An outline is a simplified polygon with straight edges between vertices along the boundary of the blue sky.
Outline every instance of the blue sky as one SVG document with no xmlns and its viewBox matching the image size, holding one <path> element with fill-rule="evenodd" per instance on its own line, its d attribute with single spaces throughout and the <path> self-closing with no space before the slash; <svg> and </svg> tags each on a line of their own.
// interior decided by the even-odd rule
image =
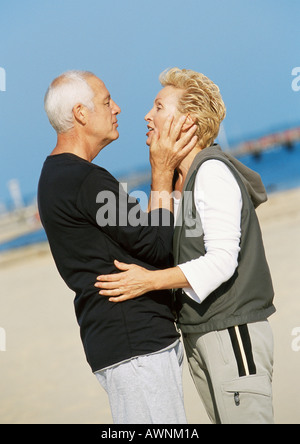
<svg viewBox="0 0 300 444">
<path fill-rule="evenodd" d="M 143 120 L 160 88 L 158 76 L 164 69 L 173 66 L 193 69 L 207 75 L 219 85 L 228 111 L 224 125 L 229 142 L 300 122 L 300 93 L 292 90 L 292 68 L 300 66 L 300 35 L 299 30 L 300 2 L 296 0 L 150 0 L 116 0 L 112 2 L 105 0 L 0 0 L 0 66 L 6 71 L 6 91 L 0 93 L 0 202 L 8 198 L 7 181 L 13 178 L 19 179 L 24 196 L 35 193 L 43 161 L 56 144 L 56 136 L 43 110 L 43 97 L 50 82 L 59 74 L 69 69 L 86 69 L 94 72 L 105 82 L 113 98 L 123 110 L 119 118 L 120 139 L 107 147 L 95 161 L 115 174 L 134 170 L 148 165 L 148 150 L 145 144 L 146 124 Z"/>
</svg>

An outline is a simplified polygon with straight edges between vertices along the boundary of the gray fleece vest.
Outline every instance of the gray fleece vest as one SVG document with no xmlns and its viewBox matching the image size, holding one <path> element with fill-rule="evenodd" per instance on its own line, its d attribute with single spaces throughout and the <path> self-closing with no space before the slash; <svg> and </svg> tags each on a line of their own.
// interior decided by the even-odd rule
<svg viewBox="0 0 300 444">
<path fill-rule="evenodd" d="M 205 161 L 213 159 L 224 162 L 229 168 L 236 180 L 241 190 L 243 202 L 241 224 L 241 249 L 238 260 L 238 267 L 230 280 L 223 284 L 200 304 L 196 303 L 181 290 L 175 291 L 175 305 L 178 318 L 178 324 L 183 333 L 206 333 L 217 330 L 222 330 L 234 326 L 262 321 L 266 319 L 276 311 L 273 304 L 274 292 L 270 273 L 265 254 L 261 232 L 255 209 L 258 205 L 267 199 L 265 191 L 259 175 L 246 167 L 238 161 L 224 153 L 217 144 L 200 152 L 196 157 L 190 169 L 186 179 L 183 191 L 174 234 L 174 254 L 175 266 L 205 255 L 204 238 L 200 217 L 196 209 L 194 199 L 194 188 L 196 176 L 199 169 Z"/>
</svg>

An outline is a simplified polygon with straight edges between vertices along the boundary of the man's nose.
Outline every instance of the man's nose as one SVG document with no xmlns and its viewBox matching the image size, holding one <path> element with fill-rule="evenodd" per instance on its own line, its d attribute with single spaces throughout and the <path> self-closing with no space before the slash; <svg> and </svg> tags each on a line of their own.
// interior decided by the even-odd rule
<svg viewBox="0 0 300 444">
<path fill-rule="evenodd" d="M 111 99 L 112 104 L 111 102 L 111 106 L 113 113 L 117 115 L 121 113 L 121 108 L 112 100 Z"/>
</svg>

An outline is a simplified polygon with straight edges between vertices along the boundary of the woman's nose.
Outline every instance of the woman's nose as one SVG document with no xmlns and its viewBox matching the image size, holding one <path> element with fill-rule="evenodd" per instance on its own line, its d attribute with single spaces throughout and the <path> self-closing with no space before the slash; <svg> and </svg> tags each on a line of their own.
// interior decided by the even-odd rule
<svg viewBox="0 0 300 444">
<path fill-rule="evenodd" d="M 148 112 L 145 117 L 144 120 L 148 122 L 152 120 L 151 112 L 152 110 Z"/>
</svg>

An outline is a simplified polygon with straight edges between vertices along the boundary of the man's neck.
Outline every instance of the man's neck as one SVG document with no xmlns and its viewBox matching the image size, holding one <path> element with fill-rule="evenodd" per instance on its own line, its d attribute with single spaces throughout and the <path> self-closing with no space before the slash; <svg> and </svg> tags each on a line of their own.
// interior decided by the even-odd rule
<svg viewBox="0 0 300 444">
<path fill-rule="evenodd" d="M 66 153 L 70 153 L 90 162 L 95 158 L 98 153 L 96 149 L 94 150 L 85 142 L 75 135 L 71 133 L 64 134 L 58 134 L 57 140 L 57 144 L 51 154 L 51 156 Z"/>
</svg>

